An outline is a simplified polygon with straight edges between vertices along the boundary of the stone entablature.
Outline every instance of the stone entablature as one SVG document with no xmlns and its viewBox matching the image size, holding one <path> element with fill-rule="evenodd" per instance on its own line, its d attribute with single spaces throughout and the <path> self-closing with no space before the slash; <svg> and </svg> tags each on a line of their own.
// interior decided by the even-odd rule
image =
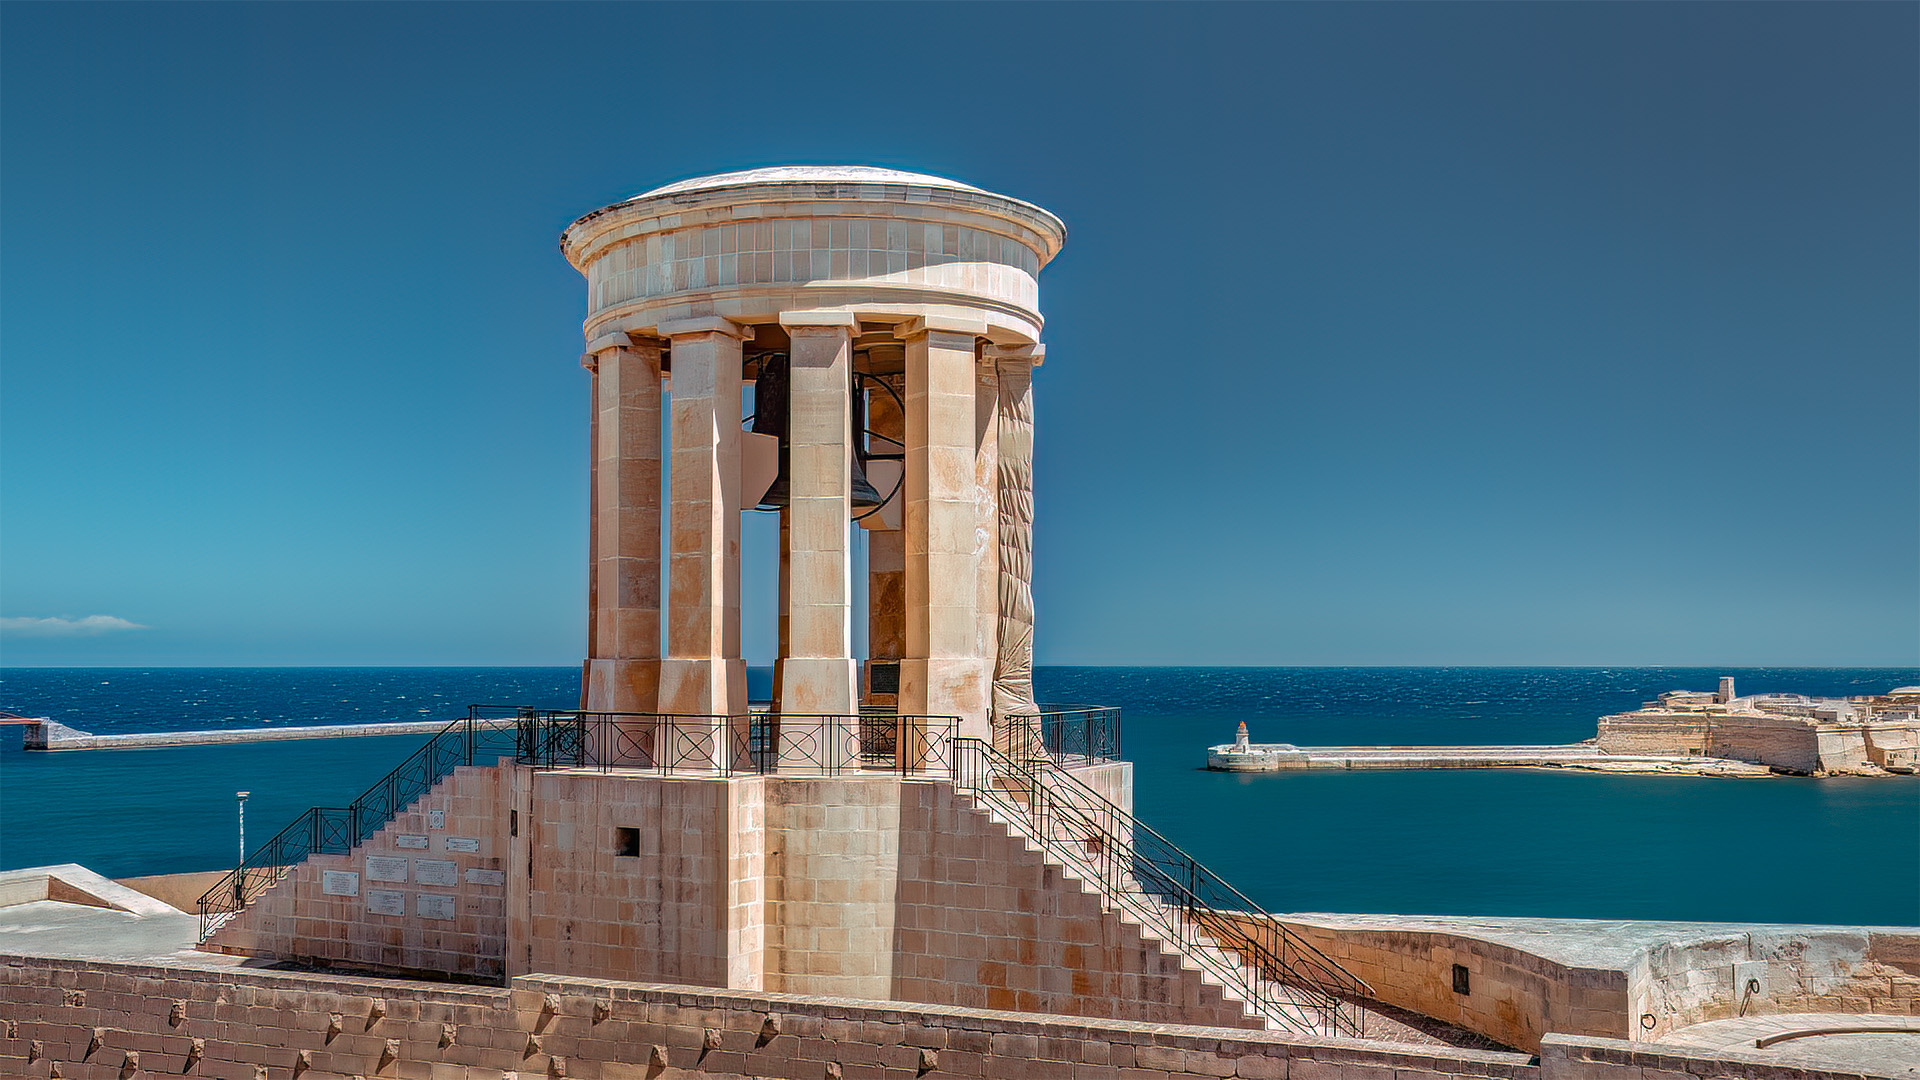
<svg viewBox="0 0 1920 1080">
<path fill-rule="evenodd" d="M 875 321 L 895 322 L 927 314 L 969 314 L 985 321 L 987 337 L 1001 345 L 1034 344 L 1040 337 L 1037 274 L 1064 244 L 1065 227 L 1057 218 L 1032 204 L 936 177 L 861 167 L 780 167 L 702 178 L 659 188 L 585 216 L 563 233 L 562 250 L 589 283 L 588 340 L 612 333 L 656 333 L 659 322 L 712 314 L 751 324 L 776 322 L 783 311 L 839 308 Z"/>
</svg>

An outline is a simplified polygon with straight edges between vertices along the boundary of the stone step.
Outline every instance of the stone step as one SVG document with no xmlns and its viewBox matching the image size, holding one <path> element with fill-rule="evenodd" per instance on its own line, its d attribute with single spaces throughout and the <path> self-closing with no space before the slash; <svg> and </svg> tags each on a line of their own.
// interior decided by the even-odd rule
<svg viewBox="0 0 1920 1080">
<path fill-rule="evenodd" d="M 1136 888 L 1127 900 L 1109 893 L 1107 882 L 1079 859 L 1061 857 L 1039 840 L 1030 822 L 1017 821 L 991 800 L 973 799 L 974 807 L 1062 873 L 1063 878 L 1077 882 L 1084 892 L 1099 899 L 1104 910 L 1139 933 L 1141 937 L 1198 979 L 1202 986 L 1239 1005 L 1243 1014 L 1270 1027 L 1291 1028 L 1286 1020 L 1258 1007 L 1239 987 L 1254 985 L 1249 973 L 1225 951 L 1209 941 L 1196 945 L 1193 953 L 1179 943 L 1173 917 L 1152 896 Z M 1220 971 L 1236 972 L 1238 981 L 1221 977 Z M 1076 840 L 1074 833 L 1054 840 Z M 1153 918 L 1143 917 L 1142 911 L 1155 913 Z"/>
</svg>

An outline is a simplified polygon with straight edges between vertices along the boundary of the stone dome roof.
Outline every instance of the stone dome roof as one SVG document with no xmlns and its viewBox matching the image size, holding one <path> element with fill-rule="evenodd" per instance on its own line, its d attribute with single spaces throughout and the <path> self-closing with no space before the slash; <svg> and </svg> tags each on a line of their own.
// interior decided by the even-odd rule
<svg viewBox="0 0 1920 1080">
<path fill-rule="evenodd" d="M 759 168 L 687 179 L 668 184 L 633 197 L 638 199 L 765 183 L 862 183 L 908 185 L 975 192 L 983 189 L 941 177 L 876 167 L 847 165 L 825 166 L 794 165 Z"/>
</svg>

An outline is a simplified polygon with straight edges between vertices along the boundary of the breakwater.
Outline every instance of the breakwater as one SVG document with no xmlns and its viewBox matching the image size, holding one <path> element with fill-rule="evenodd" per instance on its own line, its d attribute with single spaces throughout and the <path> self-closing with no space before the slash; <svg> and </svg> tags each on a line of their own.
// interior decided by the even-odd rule
<svg viewBox="0 0 1920 1080">
<path fill-rule="evenodd" d="M 1759 777 L 1772 775 L 1768 767 L 1723 759 L 1677 756 L 1608 754 L 1590 742 L 1562 745 L 1524 746 L 1372 746 L 1299 747 L 1288 744 L 1228 744 L 1209 748 L 1208 768 L 1231 772 L 1270 772 L 1296 770 L 1445 769 L 1494 768 L 1555 768 L 1615 773 L 1740 777 Z"/>
<path fill-rule="evenodd" d="M 23 749 L 53 751 L 147 748 L 234 744 L 271 741 L 383 736 L 434 733 L 446 727 L 449 721 L 445 720 L 303 726 L 289 727 L 147 732 L 118 734 L 96 734 L 79 730 L 51 720 L 40 719 L 27 723 L 23 743 Z"/>
</svg>

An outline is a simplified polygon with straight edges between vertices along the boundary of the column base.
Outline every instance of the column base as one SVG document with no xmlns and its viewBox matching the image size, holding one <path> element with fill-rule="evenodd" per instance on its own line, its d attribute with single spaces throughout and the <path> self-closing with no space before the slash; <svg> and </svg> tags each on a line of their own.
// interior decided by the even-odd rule
<svg viewBox="0 0 1920 1080">
<path fill-rule="evenodd" d="M 657 712 L 664 714 L 660 762 L 668 767 L 732 769 L 748 769 L 748 709 L 745 659 L 667 658 L 660 660 Z"/>
<path fill-rule="evenodd" d="M 899 712 L 907 715 L 950 716 L 959 720 L 956 736 L 991 741 L 992 735 L 989 714 L 991 673 L 988 661 L 974 658 L 902 659 L 900 670 Z"/>
<path fill-rule="evenodd" d="M 855 689 L 855 662 L 849 658 L 785 658 L 778 662 L 778 764 L 782 770 L 826 769 L 835 771 L 859 767 L 862 749 Z"/>
<path fill-rule="evenodd" d="M 581 708 L 589 712 L 650 713 L 656 711 L 660 674 L 660 661 L 653 659 L 608 659 L 590 658 L 584 662 Z"/>
<path fill-rule="evenodd" d="M 776 700 L 781 713 L 845 715 L 857 713 L 856 700 L 857 665 L 851 658 L 816 658 L 794 657 L 778 661 L 780 695 Z"/>
</svg>

